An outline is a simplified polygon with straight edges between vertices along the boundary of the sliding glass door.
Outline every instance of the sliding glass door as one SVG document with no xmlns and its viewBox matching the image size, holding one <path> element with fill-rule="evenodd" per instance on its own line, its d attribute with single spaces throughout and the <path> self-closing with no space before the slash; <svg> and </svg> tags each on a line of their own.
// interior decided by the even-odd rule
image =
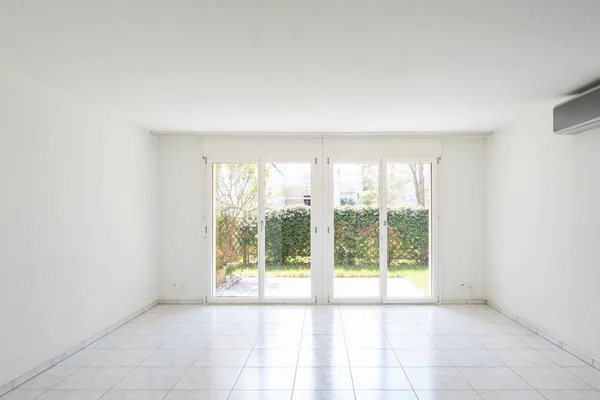
<svg viewBox="0 0 600 400">
<path fill-rule="evenodd" d="M 376 161 L 353 162 L 330 160 L 327 189 L 327 208 L 324 219 L 327 232 L 325 243 L 324 279 L 328 282 L 326 296 L 328 302 L 416 302 L 433 301 L 432 247 L 432 223 L 434 176 L 434 164 L 429 160 L 400 161 L 380 159 Z"/>
<path fill-rule="evenodd" d="M 375 162 L 364 163 L 336 163 L 332 164 L 333 230 L 333 298 L 379 298 L 381 293 L 380 268 L 380 212 L 379 208 L 380 198 L 380 164 Z"/>
<path fill-rule="evenodd" d="M 314 302 L 317 297 L 315 287 L 320 277 L 313 272 L 319 265 L 321 257 L 314 257 L 320 246 L 315 243 L 315 238 L 319 238 L 320 211 L 314 212 L 315 207 L 320 207 L 318 200 L 318 188 L 315 184 L 316 166 L 315 162 L 293 160 L 280 162 L 258 159 L 250 162 L 210 162 L 210 205 L 211 223 L 210 230 L 211 296 L 211 300 L 262 302 L 294 301 L 305 302 Z"/>
<path fill-rule="evenodd" d="M 386 173 L 386 193 L 383 205 L 385 212 L 384 252 L 386 260 L 386 297 L 391 299 L 398 298 L 413 298 L 417 299 L 431 297 L 432 292 L 431 255 L 432 167 L 431 162 L 397 162 L 391 161 L 385 163 Z"/>
<path fill-rule="evenodd" d="M 259 175 L 258 162 L 217 162 L 212 164 L 213 189 L 212 194 L 213 205 L 212 222 L 214 235 L 212 244 L 214 273 L 212 289 L 213 296 L 233 298 L 237 297 L 258 300 L 259 296 L 259 228 Z"/>
<path fill-rule="evenodd" d="M 266 183 L 265 200 L 265 297 L 270 298 L 309 298 L 312 294 L 311 246 L 312 192 L 311 163 L 286 163 L 266 162 L 265 167 L 265 179 Z"/>
<path fill-rule="evenodd" d="M 332 303 L 357 302 L 370 303 L 433 302 L 435 293 L 434 245 L 436 200 L 435 193 L 437 164 L 431 159 L 409 160 L 376 158 L 353 161 L 350 157 L 318 164 L 318 159 L 278 159 L 209 161 L 209 223 L 207 227 L 211 266 L 210 301 Z"/>
</svg>

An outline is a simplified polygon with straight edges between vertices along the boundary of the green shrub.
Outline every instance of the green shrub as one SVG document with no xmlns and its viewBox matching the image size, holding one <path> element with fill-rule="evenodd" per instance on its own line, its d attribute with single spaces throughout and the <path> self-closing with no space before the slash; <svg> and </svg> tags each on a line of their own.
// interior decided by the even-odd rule
<svg viewBox="0 0 600 400">
<path fill-rule="evenodd" d="M 377 265 L 379 261 L 379 209 L 371 207 L 339 206 L 334 209 L 334 253 L 336 265 Z M 278 209 L 266 211 L 265 246 L 267 264 L 298 263 L 305 263 L 310 255 L 311 225 L 311 208 L 307 206 L 286 206 Z M 394 265 L 408 261 L 414 261 L 422 265 L 427 265 L 429 261 L 429 214 L 426 208 L 401 208 L 388 211 L 388 265 Z M 247 262 L 248 254 L 256 254 L 258 225 L 256 218 L 249 218 L 240 223 L 232 237 L 235 243 L 236 257 L 227 257 L 229 262 Z M 217 239 L 217 245 L 228 240 L 222 237 Z M 230 234 L 231 230 L 223 230 L 220 234 Z"/>
</svg>

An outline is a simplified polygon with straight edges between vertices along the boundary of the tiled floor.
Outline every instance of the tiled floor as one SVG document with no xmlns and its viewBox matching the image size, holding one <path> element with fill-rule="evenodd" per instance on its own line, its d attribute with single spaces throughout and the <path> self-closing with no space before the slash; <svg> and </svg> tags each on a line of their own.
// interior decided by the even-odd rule
<svg viewBox="0 0 600 400">
<path fill-rule="evenodd" d="M 600 372 L 486 306 L 181 306 L 159 305 L 6 395 L 1 399 L 130 400 L 255 400 L 388 400 L 471 400 L 508 400 L 571 399 L 600 400 Z"/>
</svg>

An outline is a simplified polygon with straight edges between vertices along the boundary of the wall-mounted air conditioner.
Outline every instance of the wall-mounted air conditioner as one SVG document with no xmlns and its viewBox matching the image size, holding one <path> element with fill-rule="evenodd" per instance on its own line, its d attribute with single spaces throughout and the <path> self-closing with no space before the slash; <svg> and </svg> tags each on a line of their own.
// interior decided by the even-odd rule
<svg viewBox="0 0 600 400">
<path fill-rule="evenodd" d="M 584 131 L 600 127 L 600 86 L 598 86 L 555 106 L 553 110 L 554 129 L 554 133 L 568 135 L 576 134 Z"/>
</svg>

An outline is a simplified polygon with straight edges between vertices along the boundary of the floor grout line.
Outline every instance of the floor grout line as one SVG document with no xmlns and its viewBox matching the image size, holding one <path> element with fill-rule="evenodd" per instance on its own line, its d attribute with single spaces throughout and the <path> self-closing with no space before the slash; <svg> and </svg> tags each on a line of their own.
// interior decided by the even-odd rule
<svg viewBox="0 0 600 400">
<path fill-rule="evenodd" d="M 302 347 L 302 342 L 304 339 L 304 328 L 306 321 L 306 316 L 308 312 L 308 310 L 306 306 L 305 305 L 304 315 L 301 329 L 300 342 L 298 348 L 297 356 L 296 361 L 296 366 L 294 374 L 294 380 L 293 378 L 292 388 L 290 396 L 290 400 L 292 400 L 294 395 L 295 389 L 296 379 L 299 366 L 299 360 L 300 354 Z"/>
<path fill-rule="evenodd" d="M 271 309 L 268 314 L 263 323 L 262 327 L 260 331 L 256 336 L 256 338 L 244 363 L 240 370 L 240 371 L 230 390 L 228 395 L 227 398 L 228 399 L 230 398 L 239 379 L 243 372 L 246 367 L 246 365 L 255 348 L 256 344 L 259 339 L 261 335 L 262 330 L 263 331 L 269 316 L 272 314 L 272 307 L 271 305 Z M 232 317 L 233 319 L 233 314 Z"/>
</svg>

